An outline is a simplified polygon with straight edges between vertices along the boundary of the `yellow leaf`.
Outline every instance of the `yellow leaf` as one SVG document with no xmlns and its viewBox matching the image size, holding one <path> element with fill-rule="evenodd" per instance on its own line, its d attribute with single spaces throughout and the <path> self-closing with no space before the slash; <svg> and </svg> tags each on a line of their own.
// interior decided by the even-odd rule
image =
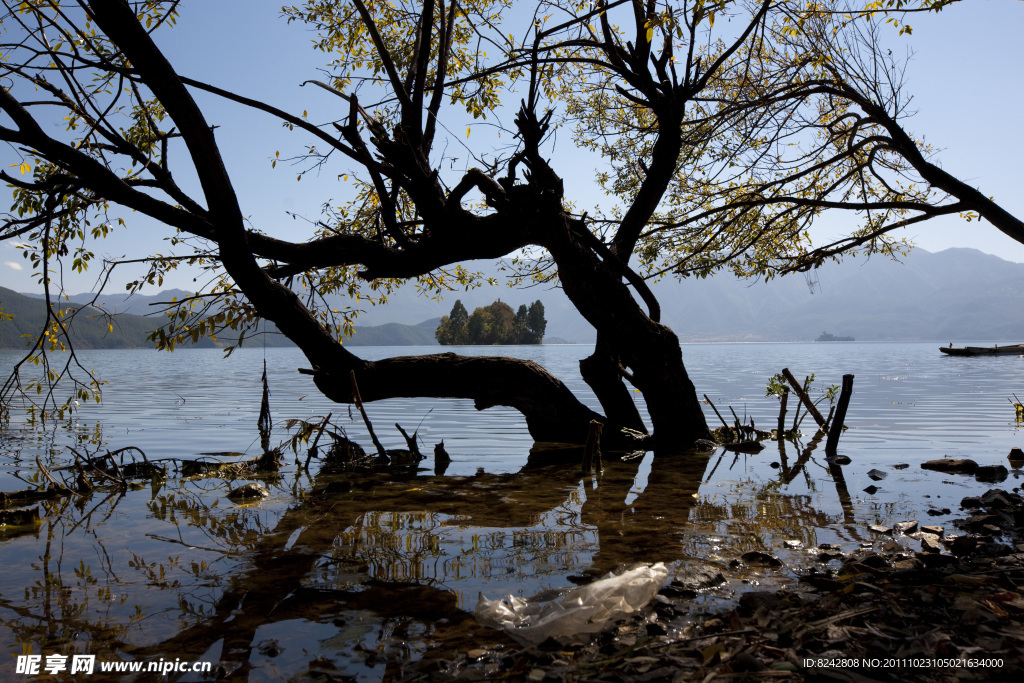
<svg viewBox="0 0 1024 683">
<path fill-rule="evenodd" d="M 710 26 L 714 27 L 715 19 L 715 13 L 716 12 L 713 11 L 709 12 L 709 18 Z"/>
<path fill-rule="evenodd" d="M 468 138 L 470 135 L 470 128 L 471 127 L 467 126 L 466 137 Z"/>
<path fill-rule="evenodd" d="M 29 171 L 31 170 L 31 167 L 28 162 L 24 162 L 20 164 L 19 169 L 22 175 L 24 175 Z"/>
<path fill-rule="evenodd" d="M 646 35 L 646 39 L 648 43 L 652 42 L 654 30 L 652 25 L 647 30 Z"/>
</svg>

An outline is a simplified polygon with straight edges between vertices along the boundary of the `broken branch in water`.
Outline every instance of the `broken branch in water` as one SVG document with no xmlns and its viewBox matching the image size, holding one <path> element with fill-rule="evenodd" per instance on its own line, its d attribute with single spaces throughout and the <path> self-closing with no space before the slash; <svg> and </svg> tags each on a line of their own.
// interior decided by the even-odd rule
<svg viewBox="0 0 1024 683">
<path fill-rule="evenodd" d="M 374 446 L 377 450 L 379 458 L 383 461 L 389 460 L 385 449 L 376 436 L 371 423 L 366 413 L 356 379 L 355 371 L 351 370 L 350 375 L 353 393 L 353 398 L 367 428 Z"/>
<path fill-rule="evenodd" d="M 850 400 L 853 385 L 854 375 L 850 374 L 843 375 L 841 394 L 836 407 L 834 420 L 828 434 L 828 438 L 826 442 L 826 455 L 834 455 L 836 450 L 841 433 L 844 427 L 844 423 Z"/>
<path fill-rule="evenodd" d="M 333 413 L 334 412 L 329 412 L 322 422 L 319 428 L 312 444 L 307 453 L 307 458 L 305 464 L 307 468 L 311 458 L 316 451 L 318 443 Z"/>
<path fill-rule="evenodd" d="M 815 420 L 819 427 L 823 431 L 827 429 L 827 424 L 825 419 L 819 412 L 810 398 L 788 368 L 783 368 L 782 374 L 790 384 L 808 411 Z"/>
</svg>

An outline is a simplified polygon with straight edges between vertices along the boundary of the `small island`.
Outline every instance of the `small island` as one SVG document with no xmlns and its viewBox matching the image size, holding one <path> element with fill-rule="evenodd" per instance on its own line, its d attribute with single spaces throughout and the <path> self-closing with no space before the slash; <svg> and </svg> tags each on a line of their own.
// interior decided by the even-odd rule
<svg viewBox="0 0 1024 683">
<path fill-rule="evenodd" d="M 850 342 L 855 341 L 855 338 L 851 336 L 836 336 L 824 331 L 815 341 L 820 342 Z"/>
<path fill-rule="evenodd" d="M 516 313 L 508 304 L 499 300 L 485 307 L 477 307 L 471 316 L 460 300 L 456 300 L 450 315 L 442 317 L 435 334 L 437 341 L 442 345 L 508 345 L 541 344 L 545 333 L 546 323 L 543 304 L 538 300 L 529 306 L 521 305 Z"/>
</svg>

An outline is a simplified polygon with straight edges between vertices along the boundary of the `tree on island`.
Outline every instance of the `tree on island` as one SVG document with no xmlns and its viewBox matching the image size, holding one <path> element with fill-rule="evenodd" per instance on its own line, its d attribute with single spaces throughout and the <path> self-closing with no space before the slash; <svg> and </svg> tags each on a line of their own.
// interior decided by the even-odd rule
<svg viewBox="0 0 1024 683">
<path fill-rule="evenodd" d="M 211 284 L 175 306 L 154 339 L 158 347 L 271 321 L 304 352 L 317 387 L 334 401 L 353 402 L 352 371 L 366 401 L 405 396 L 470 398 L 480 410 L 500 403 L 521 411 L 535 440 L 582 443 L 591 419 L 603 421 L 608 441 L 645 431 L 627 381 L 646 401 L 658 452 L 681 453 L 709 432 L 676 335 L 664 324 L 646 278 L 707 276 L 720 269 L 761 278 L 810 269 L 849 252 L 897 255 L 905 247 L 892 231 L 940 215 L 979 216 L 1023 242 L 1022 224 L 982 193 L 930 162 L 930 151 L 903 127 L 909 101 L 900 78 L 902 67 L 877 41 L 886 13 L 880 2 L 861 10 L 829 2 L 699 0 L 681 3 L 618 1 L 536 3 L 535 13 L 500 0 L 397 2 L 312 0 L 283 8 L 288 21 L 303 22 L 318 36 L 315 47 L 325 53 L 327 80 L 305 83 L 338 104 L 337 114 L 316 124 L 291 103 L 273 104 L 180 74 L 163 55 L 150 34 L 171 29 L 178 2 L 147 1 L 13 2 L 4 1 L 0 139 L 8 143 L 15 169 L 2 172 L 16 194 L 1 237 L 22 243 L 52 297 L 60 292 L 59 269 L 88 267 L 92 240 L 107 235 L 112 206 L 144 215 L 167 227 L 170 252 L 152 255 L 149 273 L 130 287 L 158 283 L 168 271 L 186 264 L 206 270 Z M 527 282 L 557 284 L 598 334 L 593 355 L 581 362 L 581 373 L 601 403 L 603 415 L 584 406 L 563 383 L 535 363 L 518 359 L 440 354 L 366 361 L 338 342 L 352 320 L 325 303 L 326 294 L 379 299 L 406 280 L 438 293 L 477 282 L 462 262 L 511 256 Z M 217 97 L 266 114 L 306 137 L 294 161 L 337 175 L 351 201 L 326 201 L 307 234 L 251 228 L 214 132 L 233 123 L 225 117 L 211 120 L 192 94 Z M 601 158 L 593 177 L 609 195 L 608 206 L 583 208 L 566 196 L 562 173 L 580 174 L 581 157 L 562 154 L 567 140 Z M 852 229 L 826 245 L 812 245 L 809 228 L 825 212 L 847 212 Z M 51 321 L 33 354 L 40 357 L 60 321 Z M 21 387 L 16 370 L 2 392 L 6 400 Z M 934 9 L 947 3 L 925 1 L 915 9 Z"/>
<path fill-rule="evenodd" d="M 476 308 L 471 316 L 465 318 L 466 310 L 461 301 L 457 299 L 450 316 L 443 316 L 434 336 L 441 345 L 504 345 L 541 344 L 546 326 L 543 303 L 537 300 L 527 309 L 525 304 L 520 306 L 517 313 L 513 313 L 512 308 L 499 300 L 488 306 Z"/>
</svg>

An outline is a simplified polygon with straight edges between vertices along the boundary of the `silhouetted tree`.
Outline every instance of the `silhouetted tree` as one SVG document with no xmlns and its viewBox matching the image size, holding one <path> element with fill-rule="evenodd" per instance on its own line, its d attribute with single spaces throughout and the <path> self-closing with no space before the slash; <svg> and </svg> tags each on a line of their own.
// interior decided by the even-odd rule
<svg viewBox="0 0 1024 683">
<path fill-rule="evenodd" d="M 337 113 L 312 120 L 297 106 L 294 112 L 178 73 L 151 36 L 172 26 L 179 1 L 90 0 L 4 1 L 0 44 L 0 139 L 11 156 L 0 172 L 15 194 L 0 237 L 20 243 L 47 290 L 64 270 L 88 268 L 91 241 L 109 234 L 108 212 L 113 206 L 166 227 L 173 254 L 153 254 L 134 290 L 187 263 L 208 270 L 208 287 L 175 303 L 153 341 L 160 347 L 270 321 L 304 352 L 317 387 L 333 401 L 353 402 L 352 372 L 366 401 L 405 396 L 469 397 L 479 409 L 501 404 L 520 410 L 536 440 L 582 442 L 592 418 L 605 422 L 604 442 L 645 429 L 633 400 L 635 388 L 645 400 L 656 445 L 663 452 L 682 452 L 710 433 L 674 332 L 660 322 L 660 307 L 644 278 L 709 274 L 725 267 L 746 276 L 810 269 L 849 251 L 896 255 L 903 246 L 890 232 L 942 214 L 980 217 L 1023 242 L 1024 225 L 977 189 L 953 178 L 903 127 L 909 104 L 899 65 L 877 40 L 879 2 L 860 12 L 840 3 L 787 0 L 692 2 L 544 2 L 525 12 L 520 4 L 490 0 L 384 2 L 380 0 L 310 0 L 285 7 L 286 20 L 306 23 L 327 59 L 326 81 L 305 81 L 341 105 Z M 583 405 L 563 383 L 535 363 L 503 357 L 465 357 L 449 353 L 366 361 L 338 341 L 352 321 L 323 303 L 325 293 L 371 296 L 410 280 L 439 292 L 474 281 L 460 263 L 527 254 L 519 260 L 533 281 L 554 280 L 598 335 L 594 351 L 580 370 L 602 405 L 603 416 Z M 332 169 L 353 199 L 342 206 L 327 201 L 308 233 L 266 232 L 251 227 L 214 129 L 233 125 L 229 117 L 213 122 L 200 104 L 213 95 L 267 114 L 309 138 L 294 160 L 310 170 Z M 559 174 L 580 172 L 579 157 L 560 153 L 567 140 L 601 157 L 594 179 L 615 199 L 610 209 L 577 209 Z M 821 247 L 812 243 L 808 227 L 825 212 L 846 212 L 849 230 Z M 466 141 L 461 126 L 486 117 L 506 137 Z M 31 352 L 38 361 L 59 337 L 60 320 L 51 320 Z M 5 400 L 25 387 L 15 371 L 0 393 Z M 486 170 L 452 157 L 472 144 L 465 158 L 487 158 Z M 530 319 L 528 329 L 540 339 L 544 326 Z"/>
</svg>

